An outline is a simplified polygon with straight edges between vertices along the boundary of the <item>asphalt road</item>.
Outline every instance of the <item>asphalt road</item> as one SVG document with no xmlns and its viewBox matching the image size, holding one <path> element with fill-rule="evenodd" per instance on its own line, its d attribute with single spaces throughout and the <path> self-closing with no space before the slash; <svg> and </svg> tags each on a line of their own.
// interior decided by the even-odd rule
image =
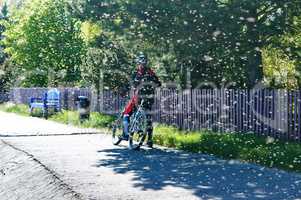
<svg viewBox="0 0 301 200">
<path fill-rule="evenodd" d="M 111 145 L 110 136 L 103 134 L 90 135 L 91 131 L 83 130 L 34 118 L 26 118 L 0 112 L 0 148 L 0 200 L 21 199 L 92 199 L 103 200 L 119 199 L 148 200 L 159 199 L 168 200 L 177 199 L 181 200 L 208 199 L 224 200 L 233 199 L 242 199 L 301 200 L 301 175 L 234 161 L 224 161 L 211 156 L 199 154 L 193 154 L 161 148 L 151 149 L 144 148 L 140 151 L 132 151 L 127 149 L 125 144 L 119 147 Z M 80 131 L 83 135 L 72 135 L 73 130 Z M 24 128 L 19 128 L 17 124 L 23 124 Z M 36 132 L 40 136 L 33 136 Z M 40 123 L 37 129 L 36 123 Z M 45 132 L 49 133 L 41 136 Z"/>
</svg>

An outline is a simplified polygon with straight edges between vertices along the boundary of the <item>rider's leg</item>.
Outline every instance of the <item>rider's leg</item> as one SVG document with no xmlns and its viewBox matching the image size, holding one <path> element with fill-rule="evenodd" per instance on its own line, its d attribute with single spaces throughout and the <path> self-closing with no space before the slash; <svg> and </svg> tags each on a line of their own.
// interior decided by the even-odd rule
<svg viewBox="0 0 301 200">
<path fill-rule="evenodd" d="M 132 114 L 134 110 L 137 103 L 137 97 L 135 96 L 132 98 L 131 99 L 127 105 L 126 104 L 125 111 L 123 113 L 123 134 L 126 140 L 128 138 L 129 134 L 129 129 L 130 117 Z"/>
<path fill-rule="evenodd" d="M 146 129 L 148 137 L 147 144 L 148 146 L 152 148 L 153 146 L 153 128 L 152 121 L 152 117 L 149 113 L 147 116 L 147 129 Z"/>
<path fill-rule="evenodd" d="M 154 103 L 154 99 L 152 98 L 147 98 L 146 97 L 145 102 L 144 108 L 147 113 L 146 117 L 147 119 L 147 124 L 146 131 L 148 136 L 147 145 L 152 148 L 153 146 L 153 131 L 152 116 L 150 112 L 151 112 L 153 103 Z"/>
<path fill-rule="evenodd" d="M 129 130 L 130 116 L 128 115 L 124 115 L 123 118 L 123 135 L 124 139 L 127 139 L 129 135 Z"/>
</svg>

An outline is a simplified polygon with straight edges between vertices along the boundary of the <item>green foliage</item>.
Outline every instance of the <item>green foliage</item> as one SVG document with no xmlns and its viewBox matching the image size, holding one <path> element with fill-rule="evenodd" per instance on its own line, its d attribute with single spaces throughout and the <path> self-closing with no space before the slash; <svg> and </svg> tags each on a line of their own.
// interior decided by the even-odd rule
<svg viewBox="0 0 301 200">
<path fill-rule="evenodd" d="M 94 86 L 99 93 L 102 88 L 109 88 L 112 90 L 118 90 L 128 83 L 130 80 L 131 67 L 128 63 L 128 58 L 126 53 L 122 49 L 117 46 L 108 48 L 110 47 L 103 46 L 98 48 L 88 48 L 86 55 L 83 59 L 81 67 L 82 76 L 83 80 L 86 84 Z"/>
<path fill-rule="evenodd" d="M 80 28 L 77 22 L 66 9 L 66 1 L 60 0 L 36 0 L 32 1 L 26 1 L 20 9 L 16 9 L 13 13 L 9 23 L 6 24 L 4 43 L 6 47 L 5 51 L 9 54 L 11 60 L 20 66 L 25 77 L 24 86 L 37 86 L 58 85 L 58 84 L 67 85 L 80 79 L 79 66 L 81 62 L 81 56 L 83 52 L 83 43 L 80 34 Z"/>
<path fill-rule="evenodd" d="M 92 44 L 93 44 L 98 36 L 101 35 L 102 31 L 100 26 L 96 23 L 94 23 L 90 21 L 86 21 L 82 23 L 81 28 L 81 32 L 85 42 L 86 42 L 87 45 Z"/>
<path fill-rule="evenodd" d="M 294 28 L 288 24 L 294 24 L 294 18 L 301 9 L 301 1 L 254 0 L 256 1 L 226 0 L 198 1 L 194 0 L 177 1 L 171 0 L 161 1 L 157 0 L 147 1 L 134 0 L 130 1 L 117 0 L 109 1 L 92 1 L 74 0 L 72 6 L 74 13 L 82 19 L 95 21 L 100 25 L 102 31 L 111 33 L 113 40 L 117 40 L 123 44 L 128 52 L 138 51 L 138 49 L 147 51 L 151 56 L 153 63 L 159 70 L 159 75 L 165 80 L 175 80 L 183 84 L 186 80 L 186 72 L 192 72 L 192 86 L 197 87 L 201 82 L 208 81 L 220 85 L 226 82 L 234 82 L 239 87 L 251 87 L 263 78 L 263 70 L 261 49 L 271 44 L 280 45 L 271 38 L 294 32 Z"/>
<path fill-rule="evenodd" d="M 18 70 L 15 64 L 13 63 L 9 60 L 5 60 L 4 63 L 0 64 L 0 92 L 3 91 L 7 92 L 12 87 L 16 84 L 16 82 L 18 75 Z"/>
<path fill-rule="evenodd" d="M 280 88 L 297 89 L 301 86 L 301 78 L 300 74 L 301 70 L 301 18 L 300 14 L 292 17 L 291 22 L 291 31 L 284 34 L 280 36 L 276 36 L 271 38 L 271 45 L 267 46 L 262 49 L 263 53 L 263 62 L 264 66 L 265 78 L 266 83 L 272 87 Z"/>
<path fill-rule="evenodd" d="M 279 49 L 268 47 L 263 49 L 263 62 L 265 78 L 265 82 L 270 86 L 274 88 L 280 88 L 297 89 L 298 87 L 298 73 L 296 67 L 296 62 L 288 57 L 284 52 L 284 51 Z"/>
<path fill-rule="evenodd" d="M 112 90 L 120 90 L 124 85 L 130 81 L 131 71 L 132 68 L 130 64 L 130 55 L 121 44 L 116 41 L 112 40 L 109 33 L 104 32 L 99 24 L 90 21 L 82 22 L 82 34 L 87 46 L 87 50 L 86 54 L 83 58 L 81 68 L 82 76 L 84 84 L 94 86 L 94 87 L 99 95 L 100 90 L 104 88 L 109 88 Z"/>
<path fill-rule="evenodd" d="M 289 80 L 279 83 L 274 83 L 278 76 L 279 68 L 282 64 L 272 68 L 277 61 L 272 61 L 280 56 L 290 66 L 294 63 L 296 69 L 290 71 L 297 74 L 300 70 L 301 59 L 300 36 L 300 15 L 301 5 L 300 1 L 256 0 L 252 1 L 242 0 L 214 0 L 210 1 L 188 0 L 182 0 L 178 1 L 170 0 L 161 1 L 157 0 L 146 1 L 134 0 L 129 1 L 121 0 L 103 1 L 95 0 L 37 0 L 31 1 L 27 0 L 15 9 L 7 26 L 6 37 L 3 44 L 7 44 L 6 52 L 11 56 L 11 60 L 22 68 L 23 86 L 69 85 L 93 86 L 99 88 L 99 82 L 105 86 L 114 90 L 121 87 L 121 82 L 127 79 L 133 67 L 132 58 L 138 51 L 146 51 L 149 55 L 151 64 L 163 82 L 175 81 L 185 87 L 190 73 L 192 86 L 197 87 L 204 82 L 212 82 L 219 86 L 229 82 L 235 83 L 237 87 L 252 87 L 266 75 L 264 81 L 274 87 L 293 87 L 301 85 L 301 79 L 293 75 L 287 76 Z M 276 54 L 266 53 L 270 50 Z M 98 70 L 96 65 L 101 66 Z"/>
<path fill-rule="evenodd" d="M 10 83 L 12 83 L 14 79 L 13 79 L 12 75 L 13 71 L 11 66 L 11 62 L 7 61 L 6 60 L 7 56 L 5 52 L 4 51 L 5 46 L 4 45 L 0 45 L 0 91 L 7 91 L 9 87 Z M 3 34 L 5 30 L 5 28 L 4 24 L 6 24 L 8 19 L 8 7 L 6 3 L 5 2 L 2 8 L 1 7 L 0 20 L 0 39 L 4 38 Z"/>
</svg>

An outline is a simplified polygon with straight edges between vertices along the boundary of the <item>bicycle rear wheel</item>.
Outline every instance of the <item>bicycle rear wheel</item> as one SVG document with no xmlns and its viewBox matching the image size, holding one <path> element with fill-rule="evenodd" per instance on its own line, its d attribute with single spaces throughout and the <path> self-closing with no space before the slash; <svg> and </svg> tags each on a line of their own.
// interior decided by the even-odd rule
<svg viewBox="0 0 301 200">
<path fill-rule="evenodd" d="M 119 145 L 122 140 L 123 128 L 123 126 L 121 118 L 117 119 L 112 125 L 111 129 L 112 137 L 112 141 L 113 145 Z"/>
</svg>

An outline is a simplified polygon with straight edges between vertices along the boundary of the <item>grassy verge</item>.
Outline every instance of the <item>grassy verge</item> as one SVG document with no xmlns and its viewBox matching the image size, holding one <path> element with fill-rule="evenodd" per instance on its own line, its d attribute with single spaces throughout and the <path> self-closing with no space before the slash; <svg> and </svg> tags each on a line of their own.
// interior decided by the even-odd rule
<svg viewBox="0 0 301 200">
<path fill-rule="evenodd" d="M 269 167 L 274 167 L 291 171 L 301 172 L 301 144 L 292 142 L 284 142 L 275 140 L 272 138 L 265 138 L 256 136 L 253 134 L 230 134 L 226 133 L 220 134 L 209 131 L 188 132 L 184 132 L 173 127 L 162 125 L 160 125 L 155 128 L 155 140 L 157 144 L 169 147 L 197 153 L 203 153 L 217 156 L 226 159 L 238 159 L 240 160 L 258 164 Z"/>
<path fill-rule="evenodd" d="M 301 172 L 301 144 L 297 143 L 277 141 L 272 138 L 265 139 L 267 138 L 258 137 L 252 134 L 219 134 L 208 131 L 187 132 L 181 131 L 174 127 L 163 125 L 156 125 L 154 131 L 154 140 L 156 144 L 181 150 L 197 153 L 203 153 L 217 156 L 226 159 L 237 159 L 270 167 L 274 167 L 290 171 Z M 91 113 L 91 119 L 83 124 L 80 124 L 77 113 L 73 111 L 64 111 L 61 113 L 50 116 L 50 121 L 51 120 L 67 124 L 71 124 L 84 127 L 99 128 L 106 128 L 114 121 L 113 117 L 97 113 Z M 21 105 L 0 105 L 0 110 L 8 112 L 18 113 L 25 116 L 29 115 L 27 106 Z"/>
<path fill-rule="evenodd" d="M 85 121 L 84 123 L 80 123 L 79 116 L 78 118 L 78 113 L 75 111 L 64 111 L 58 114 L 52 115 L 49 119 L 57 122 L 74 125 L 87 128 L 108 128 L 109 126 L 115 119 L 114 117 L 106 115 L 100 113 L 92 112 L 90 116 L 90 120 Z"/>
<path fill-rule="evenodd" d="M 77 112 L 75 111 L 71 111 L 63 110 L 62 112 L 53 114 L 49 116 L 49 120 L 50 120 L 66 124 L 69 124 L 81 127 L 90 128 L 107 128 L 115 119 L 114 117 L 106 115 L 100 113 L 92 112 L 90 116 L 90 120 L 83 122 L 85 123 L 80 123 L 79 117 Z M 24 105 L 6 104 L 0 104 L 0 111 L 19 114 L 23 116 L 30 116 L 29 110 L 28 106 Z M 42 115 L 41 111 L 37 110 L 37 111 L 33 113 L 33 116 L 38 117 L 42 117 Z"/>
<path fill-rule="evenodd" d="M 8 103 L 6 104 L 0 104 L 0 111 L 2 111 L 11 113 L 15 113 L 19 114 L 23 116 L 28 116 L 29 114 L 29 107 L 25 105 L 17 105 Z"/>
</svg>

